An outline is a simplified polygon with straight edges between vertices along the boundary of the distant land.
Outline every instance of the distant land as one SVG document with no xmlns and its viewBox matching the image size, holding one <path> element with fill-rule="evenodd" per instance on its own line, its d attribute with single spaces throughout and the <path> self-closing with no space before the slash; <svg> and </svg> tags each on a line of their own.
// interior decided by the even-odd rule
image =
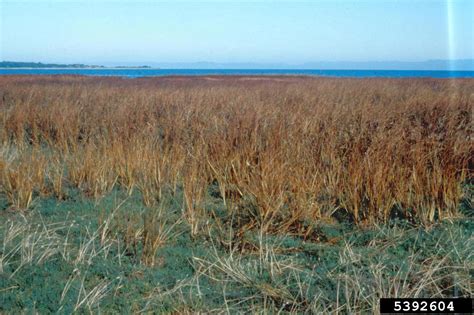
<svg viewBox="0 0 474 315">
<path fill-rule="evenodd" d="M 100 65 L 73 64 L 60 64 L 52 63 L 30 62 L 26 62 L 4 61 L 0 61 L 0 68 L 56 68 L 79 69 L 102 69 L 107 67 Z M 121 68 L 119 69 L 128 68 L 150 68 L 150 66 L 116 66 L 112 68 Z"/>
<path fill-rule="evenodd" d="M 248 62 L 209 62 L 205 61 L 199 62 L 157 62 L 153 61 L 139 62 L 101 62 L 101 65 L 71 64 L 65 64 L 34 62 L 27 62 L 5 61 L 0 62 L 0 68 L 35 68 L 98 69 L 144 69 L 148 68 L 171 69 L 274 69 L 315 70 L 409 70 L 442 71 L 474 71 L 474 59 L 446 60 L 440 59 L 438 60 L 414 61 L 328 61 L 297 63 L 270 63 Z"/>
<path fill-rule="evenodd" d="M 0 68 L 104 68 L 104 66 L 91 65 L 79 64 L 58 64 L 52 63 L 30 62 L 23 62 L 7 61 L 4 61 L 0 62 Z"/>
</svg>

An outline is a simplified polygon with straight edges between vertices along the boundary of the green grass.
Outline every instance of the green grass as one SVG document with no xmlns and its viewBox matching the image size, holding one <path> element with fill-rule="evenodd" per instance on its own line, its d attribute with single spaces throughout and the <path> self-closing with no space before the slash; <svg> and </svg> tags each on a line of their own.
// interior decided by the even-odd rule
<svg viewBox="0 0 474 315">
<path fill-rule="evenodd" d="M 313 312 L 332 313 L 377 312 L 379 297 L 417 297 L 472 296 L 472 279 L 474 244 L 472 235 L 474 224 L 471 217 L 439 223 L 430 227 L 415 227 L 406 222 L 396 221 L 387 226 L 357 228 L 347 223 L 320 223 L 313 226 L 311 235 L 306 239 L 289 235 L 263 235 L 253 230 L 238 238 L 232 233 L 232 218 L 225 217 L 219 197 L 211 190 L 206 199 L 206 211 L 210 218 L 197 236 L 191 237 L 189 225 L 182 219 L 182 195 L 167 196 L 154 208 L 145 208 L 137 192 L 128 197 L 125 192 L 117 190 L 98 201 L 92 201 L 71 188 L 64 201 L 36 196 L 31 211 L 20 213 L 9 210 L 5 201 L 0 201 L 0 312 L 11 313 L 78 313 L 199 312 L 288 312 L 292 313 Z M 165 240 L 154 256 L 156 262 L 152 266 L 143 263 L 143 245 L 138 238 L 134 242 L 127 230 L 139 231 L 150 218 L 163 225 Z M 467 208 L 471 203 L 462 203 Z"/>
</svg>

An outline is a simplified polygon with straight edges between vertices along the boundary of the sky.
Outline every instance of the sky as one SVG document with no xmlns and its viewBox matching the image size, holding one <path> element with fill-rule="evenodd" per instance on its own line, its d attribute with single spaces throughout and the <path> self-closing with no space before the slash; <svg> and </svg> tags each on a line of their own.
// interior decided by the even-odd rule
<svg viewBox="0 0 474 315">
<path fill-rule="evenodd" d="M 339 62 L 344 61 L 367 62 L 388 61 L 421 61 L 435 59 L 474 59 L 474 0 L 395 0 L 299 1 L 213 1 L 209 2 L 195 1 L 74 1 L 10 1 L 0 0 L 0 59 L 11 61 L 35 61 L 61 63 L 110 64 L 184 63 L 203 62 L 227 63 L 300 64 L 325 61 Z"/>
</svg>

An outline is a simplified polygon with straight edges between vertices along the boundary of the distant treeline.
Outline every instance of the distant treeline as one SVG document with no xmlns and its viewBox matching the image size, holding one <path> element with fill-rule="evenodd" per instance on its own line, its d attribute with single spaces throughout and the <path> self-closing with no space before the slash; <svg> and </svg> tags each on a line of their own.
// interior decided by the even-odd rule
<svg viewBox="0 0 474 315">
<path fill-rule="evenodd" d="M 3 61 L 1 62 L 0 63 L 0 68 L 105 68 L 102 66 L 93 65 L 77 64 L 53 64 L 37 62 L 19 62 L 7 61 Z"/>
</svg>

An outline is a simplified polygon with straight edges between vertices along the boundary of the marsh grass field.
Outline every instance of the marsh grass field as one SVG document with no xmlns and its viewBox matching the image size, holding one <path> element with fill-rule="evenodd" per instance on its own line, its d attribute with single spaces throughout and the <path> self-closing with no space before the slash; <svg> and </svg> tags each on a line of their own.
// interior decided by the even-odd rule
<svg viewBox="0 0 474 315">
<path fill-rule="evenodd" d="M 0 89 L 0 312 L 5 313 L 320 313 L 378 313 L 379 297 L 469 297 L 473 295 L 474 110 L 474 79 L 365 79 L 282 76 L 219 76 L 140 78 L 135 79 L 73 76 L 1 76 Z"/>
</svg>

